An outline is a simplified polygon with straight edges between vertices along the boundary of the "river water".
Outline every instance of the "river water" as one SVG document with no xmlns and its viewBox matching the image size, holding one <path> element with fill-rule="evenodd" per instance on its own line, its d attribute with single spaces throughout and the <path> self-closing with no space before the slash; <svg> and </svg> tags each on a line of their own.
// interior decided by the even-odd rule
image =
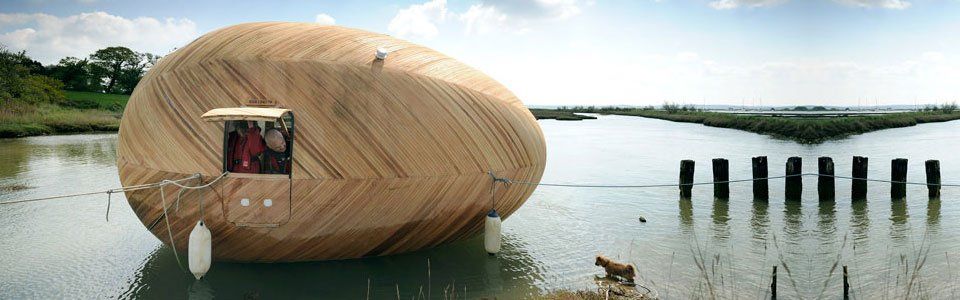
<svg viewBox="0 0 960 300">
<path fill-rule="evenodd" d="M 869 183 L 868 201 L 850 201 L 850 181 L 838 179 L 836 202 L 818 202 L 815 177 L 805 177 L 802 202 L 786 202 L 783 198 L 783 180 L 771 180 L 769 202 L 754 202 L 750 183 L 732 183 L 729 200 L 713 199 L 711 186 L 694 186 L 692 200 L 679 200 L 677 187 L 642 189 L 600 189 L 540 187 L 518 212 L 504 222 L 504 250 L 497 258 L 485 255 L 479 237 L 429 250 L 395 256 L 327 262 L 276 264 L 215 263 L 205 280 L 197 281 L 179 267 L 171 251 L 141 225 L 121 195 L 115 195 L 106 221 L 107 196 L 103 195 L 0 206 L 0 298 L 338 298 L 407 299 L 420 294 L 441 298 L 456 291 L 456 298 L 522 298 L 557 289 L 595 289 L 594 276 L 603 273 L 592 261 L 597 253 L 637 265 L 641 284 L 655 289 L 662 298 L 769 298 L 772 266 L 778 265 L 778 295 L 793 298 L 839 298 L 842 294 L 842 266 L 848 266 L 852 293 L 858 298 L 956 298 L 960 292 L 960 199 L 960 188 L 945 187 L 941 199 L 928 199 L 925 186 L 908 186 L 906 200 L 890 200 L 888 183 Z M 768 155 L 771 176 L 782 175 L 787 156 L 802 156 L 804 172 L 816 172 L 817 156 L 833 156 L 838 175 L 849 175 L 852 155 L 870 157 L 870 178 L 889 179 L 891 158 L 909 158 L 909 181 L 925 181 L 923 160 L 940 159 L 944 183 L 960 183 L 960 121 L 878 131 L 818 145 L 804 145 L 746 132 L 634 117 L 602 116 L 596 120 L 574 122 L 540 121 L 548 144 L 548 161 L 543 183 L 614 184 L 676 183 L 680 159 L 697 160 L 696 182 L 711 181 L 710 158 L 729 158 L 731 179 L 750 178 L 750 156 Z M 120 186 L 115 166 L 116 134 L 93 134 L 0 140 L 0 201 L 100 190 Z"/>
</svg>

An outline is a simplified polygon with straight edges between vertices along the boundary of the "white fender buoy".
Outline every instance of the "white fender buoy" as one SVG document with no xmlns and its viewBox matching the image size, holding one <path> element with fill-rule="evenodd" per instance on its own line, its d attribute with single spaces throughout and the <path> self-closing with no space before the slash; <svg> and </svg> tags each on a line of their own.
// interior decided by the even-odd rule
<svg viewBox="0 0 960 300">
<path fill-rule="evenodd" d="M 203 221 L 199 221 L 190 234 L 188 246 L 188 258 L 189 268 L 197 280 L 203 277 L 208 271 L 211 265 L 212 259 L 212 242 L 211 233 L 208 228 L 204 225 Z"/>
<path fill-rule="evenodd" d="M 487 215 L 485 219 L 484 244 L 485 249 L 490 255 L 496 254 L 501 250 L 501 219 L 496 210 L 492 209 Z"/>
</svg>

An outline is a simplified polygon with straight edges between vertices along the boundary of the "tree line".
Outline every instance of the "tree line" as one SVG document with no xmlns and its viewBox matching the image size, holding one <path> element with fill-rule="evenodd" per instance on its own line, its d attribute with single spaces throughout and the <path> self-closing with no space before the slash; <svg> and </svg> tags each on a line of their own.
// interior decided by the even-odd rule
<svg viewBox="0 0 960 300">
<path fill-rule="evenodd" d="M 67 104 L 62 90 L 80 91 L 119 94 L 130 94 L 143 76 L 157 61 L 160 57 L 150 53 L 140 53 L 125 47 L 117 46 L 104 48 L 96 51 L 85 58 L 67 57 L 52 65 L 45 65 L 29 57 L 25 51 L 13 52 L 0 44 L 0 99 L 6 104 L 15 101 L 31 104 L 44 103 Z"/>
</svg>

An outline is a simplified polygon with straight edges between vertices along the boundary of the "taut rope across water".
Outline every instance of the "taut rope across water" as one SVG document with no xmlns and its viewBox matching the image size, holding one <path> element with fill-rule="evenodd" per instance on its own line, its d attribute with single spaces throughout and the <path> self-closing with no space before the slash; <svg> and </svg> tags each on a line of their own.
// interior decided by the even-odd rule
<svg viewBox="0 0 960 300">
<path fill-rule="evenodd" d="M 749 182 L 763 180 L 810 176 L 820 176 L 844 179 L 857 180 L 861 180 L 875 182 L 891 183 L 913 185 L 952 187 L 960 187 L 960 184 L 953 184 L 917 182 L 898 181 L 855 177 L 814 173 L 800 173 L 802 174 L 774 176 L 759 178 L 743 179 L 720 181 L 699 182 L 689 183 L 656 184 L 640 185 L 615 185 L 591 184 L 544 183 L 522 181 L 499 177 L 494 176 L 494 182 L 512 183 L 529 185 L 559 187 L 599 188 L 646 188 L 669 187 L 686 186 L 707 185 L 727 183 Z"/>
<path fill-rule="evenodd" d="M 520 184 L 540 186 L 582 188 L 650 188 L 707 185 L 722 183 L 732 183 L 749 182 L 761 180 L 778 179 L 793 177 L 820 176 L 852 180 L 913 185 L 949 187 L 960 187 L 960 184 L 915 182 L 852 177 L 852 176 L 831 175 L 814 173 L 802 173 L 800 174 L 773 176 L 758 178 L 703 182 L 685 183 L 626 185 L 558 183 L 531 182 L 511 179 L 504 177 L 497 177 L 491 174 L 495 182 L 499 182 L 507 184 Z M 167 185 L 174 185 L 184 189 L 202 189 L 210 186 L 224 177 L 229 172 L 225 172 L 207 184 L 196 186 L 188 186 L 180 184 L 180 182 L 200 178 L 199 174 L 176 180 L 164 180 L 154 183 L 112 189 L 101 191 L 62 195 L 0 202 L 1 205 L 40 201 L 76 197 L 101 194 L 110 194 L 115 193 L 161 187 Z"/>
</svg>

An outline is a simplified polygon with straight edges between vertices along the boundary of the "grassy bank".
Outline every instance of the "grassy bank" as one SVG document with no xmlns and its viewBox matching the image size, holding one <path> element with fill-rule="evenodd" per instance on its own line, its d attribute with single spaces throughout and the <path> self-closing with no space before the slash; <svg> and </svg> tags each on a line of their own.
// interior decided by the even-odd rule
<svg viewBox="0 0 960 300">
<path fill-rule="evenodd" d="M 62 105 L 47 103 L 29 104 L 18 101 L 7 101 L 0 103 L 0 138 L 19 137 L 41 135 L 75 133 L 118 130 L 123 108 L 129 96 L 66 91 L 67 101 Z"/>
<path fill-rule="evenodd" d="M 563 121 L 577 121 L 587 119 L 596 119 L 596 117 L 590 116 L 580 115 L 573 112 L 575 111 L 566 110 L 544 109 L 529 109 L 533 114 L 537 120 L 546 119 L 551 119 Z"/>
<path fill-rule="evenodd" d="M 935 110 L 918 112 L 900 113 L 875 116 L 811 118 L 794 118 L 759 116 L 747 116 L 722 113 L 686 110 L 628 109 L 606 108 L 593 108 L 577 110 L 566 110 L 561 112 L 592 112 L 606 114 L 646 117 L 679 122 L 699 123 L 707 126 L 736 129 L 774 136 L 780 138 L 789 139 L 802 143 L 821 143 L 825 141 L 883 129 L 905 127 L 923 123 L 942 122 L 960 119 L 960 112 Z"/>
<path fill-rule="evenodd" d="M 87 109 L 97 109 L 117 112 L 121 112 L 129 99 L 130 95 L 114 94 L 108 94 L 92 92 L 72 91 L 63 91 L 67 99 L 68 106 L 76 108 Z"/>
</svg>

